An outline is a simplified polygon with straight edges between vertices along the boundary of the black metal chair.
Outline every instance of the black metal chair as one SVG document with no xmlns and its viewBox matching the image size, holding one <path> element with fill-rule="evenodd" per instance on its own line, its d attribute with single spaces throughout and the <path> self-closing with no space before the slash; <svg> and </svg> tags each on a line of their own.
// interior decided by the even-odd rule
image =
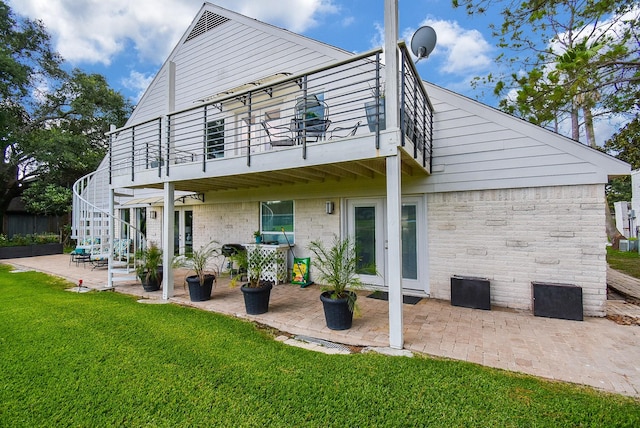
<svg viewBox="0 0 640 428">
<path fill-rule="evenodd" d="M 293 146 L 297 143 L 293 136 L 293 132 L 290 126 L 282 125 L 271 125 L 268 120 L 261 121 L 261 123 L 266 132 L 266 134 L 272 147 L 289 146 Z"/>
<path fill-rule="evenodd" d="M 361 124 L 361 121 L 358 121 L 355 125 L 348 127 L 336 127 L 331 130 L 329 134 L 330 134 L 329 139 L 350 137 L 355 135 L 358 129 Z"/>
</svg>

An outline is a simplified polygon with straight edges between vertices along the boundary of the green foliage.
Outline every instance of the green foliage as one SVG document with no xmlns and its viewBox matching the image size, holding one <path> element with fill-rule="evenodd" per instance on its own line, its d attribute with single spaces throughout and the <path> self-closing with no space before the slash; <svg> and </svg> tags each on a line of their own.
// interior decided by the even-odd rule
<svg viewBox="0 0 640 428">
<path fill-rule="evenodd" d="M 9 268 L 0 265 L 0 386 L 0 427 L 26 426 L 237 426 L 241 427 L 416 426 L 444 427 L 461 426 L 533 426 L 537 427 L 616 426 L 639 426 L 640 406 L 635 400 L 558 382 L 551 382 L 468 363 L 423 357 L 407 358 L 369 354 L 347 355 L 326 355 L 284 345 L 246 321 L 176 305 L 139 305 L 133 297 L 115 293 L 71 293 L 62 290 L 74 284 L 33 272 L 9 273 Z"/>
<path fill-rule="evenodd" d="M 147 283 L 151 280 L 156 282 L 159 277 L 158 269 L 162 262 L 163 251 L 155 243 L 151 242 L 146 248 L 137 250 L 135 254 L 136 262 L 136 273 L 138 277 L 142 279 L 144 277 Z"/>
<path fill-rule="evenodd" d="M 0 187 L 5 191 L 0 194 L 0 216 L 6 209 L 11 199 L 21 195 L 26 183 L 51 184 L 69 188 L 80 177 L 96 169 L 106 152 L 107 143 L 105 135 L 111 124 L 122 126 L 132 109 L 131 104 L 120 94 L 109 87 L 104 77 L 96 74 L 87 74 L 77 70 L 68 73 L 63 70 L 63 60 L 51 47 L 49 34 L 41 23 L 15 17 L 6 2 L 0 0 L 0 127 L 0 152 L 4 154 L 0 160 Z M 33 195 L 34 210 L 41 210 L 47 202 L 46 198 L 41 200 Z"/>
<path fill-rule="evenodd" d="M 609 204 L 611 210 L 614 211 L 613 204 L 620 201 L 631 201 L 632 196 L 631 179 L 629 175 L 624 177 L 616 178 L 611 179 L 605 188 L 606 197 Z"/>
<path fill-rule="evenodd" d="M 636 169 L 640 168 L 640 118 L 637 113 L 634 118 L 608 140 L 603 147 L 610 153 L 614 154 L 617 158 L 622 160 L 631 164 L 632 169 Z M 640 91 L 638 94 L 640 104 Z"/>
<path fill-rule="evenodd" d="M 500 108 L 534 123 L 559 131 L 558 122 L 567 118 L 571 120 L 571 137 L 578 140 L 583 126 L 588 144 L 596 146 L 593 120 L 599 116 L 633 112 L 637 110 L 638 72 L 640 65 L 640 46 L 637 42 L 640 35 L 636 2 L 618 2 L 611 0 L 582 1 L 574 0 L 564 1 L 452 0 L 454 7 L 464 7 L 470 15 L 498 10 L 502 16 L 502 23 L 490 26 L 497 38 L 500 51 L 496 61 L 505 73 L 473 79 L 475 85 L 486 84 L 494 86 L 496 95 L 505 97 L 500 103 Z M 514 93 L 518 95 L 505 98 Z"/>
<path fill-rule="evenodd" d="M 623 251 L 615 250 L 608 246 L 607 251 L 607 262 L 611 268 L 625 273 L 636 278 L 640 278 L 640 254 L 636 251 Z"/>
<path fill-rule="evenodd" d="M 198 250 L 194 250 L 191 254 L 184 256 L 177 256 L 172 263 L 174 267 L 186 267 L 194 271 L 196 276 L 198 276 L 201 287 L 205 282 L 205 278 L 208 266 L 211 260 L 220 256 L 221 255 L 220 248 L 220 244 L 215 241 L 212 241 Z M 221 270 L 220 269 L 216 268 L 215 272 L 216 278 Z"/>
<path fill-rule="evenodd" d="M 72 207 L 72 193 L 71 189 L 54 184 L 47 184 L 43 182 L 36 182 L 23 192 L 23 200 L 27 211 L 31 213 L 45 215 L 61 215 L 69 213 Z"/>
<path fill-rule="evenodd" d="M 57 243 L 60 241 L 60 237 L 56 234 L 37 234 L 33 235 L 29 234 L 25 235 L 17 234 L 13 235 L 10 240 L 5 234 L 0 234 L 0 247 L 24 246 L 31 245 L 45 244 L 50 243 Z"/>
<path fill-rule="evenodd" d="M 348 291 L 362 287 L 361 281 L 358 275 L 358 259 L 355 244 L 352 239 L 348 237 L 341 239 L 335 234 L 330 247 L 327 248 L 321 241 L 312 241 L 309 246 L 309 249 L 314 255 L 312 263 L 316 270 L 315 275 L 320 283 L 323 284 L 322 291 L 329 291 L 331 299 L 347 298 L 350 307 L 356 315 L 358 310 L 355 294 Z"/>
<path fill-rule="evenodd" d="M 239 266 L 239 271 L 237 275 L 232 278 L 231 286 L 236 286 L 239 281 L 246 275 L 248 280 L 248 286 L 252 288 L 256 288 L 260 286 L 262 273 L 271 263 L 278 262 L 281 256 L 275 252 L 262 252 L 257 249 L 250 251 L 246 250 L 237 252 L 228 258 Z"/>
</svg>

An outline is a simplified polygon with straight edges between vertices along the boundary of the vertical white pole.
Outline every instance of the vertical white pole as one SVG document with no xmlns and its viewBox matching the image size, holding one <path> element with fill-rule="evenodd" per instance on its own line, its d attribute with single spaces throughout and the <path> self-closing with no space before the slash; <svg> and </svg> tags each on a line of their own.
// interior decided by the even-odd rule
<svg viewBox="0 0 640 428">
<path fill-rule="evenodd" d="M 394 129 L 398 128 L 399 116 L 399 80 L 398 41 L 398 0 L 385 0 L 384 20 L 385 30 L 384 58 L 385 62 L 385 105 L 386 129 Z"/>
<path fill-rule="evenodd" d="M 108 209 L 110 214 L 107 218 L 109 222 L 109 233 L 108 231 L 109 239 L 108 262 L 108 270 L 107 287 L 112 289 L 113 285 L 113 276 L 114 250 L 115 228 L 115 191 L 113 188 L 109 187 Z"/>
<path fill-rule="evenodd" d="M 174 210 L 175 185 L 171 182 L 164 182 L 164 207 L 162 219 L 163 265 L 163 299 L 166 300 L 174 296 L 174 279 L 173 270 L 171 266 L 174 252 L 174 241 L 173 237 L 175 221 Z"/>
<path fill-rule="evenodd" d="M 174 214 L 175 184 L 169 181 L 169 177 L 165 177 L 167 181 L 164 184 L 164 206 L 162 218 L 162 234 L 161 234 L 163 246 L 163 299 L 166 300 L 174 295 L 174 276 L 172 266 L 172 261 L 174 253 L 174 236 L 175 218 Z M 169 114 L 175 110 L 175 90 L 176 64 L 170 61 L 168 65 L 167 103 L 167 119 Z M 168 120 L 163 121 L 162 137 L 168 146 L 172 143 L 168 139 L 167 125 Z M 171 159 L 166 159 L 168 165 Z"/>
<path fill-rule="evenodd" d="M 399 67 L 397 43 L 398 39 L 398 0 L 385 0 L 384 20 L 385 24 L 385 45 L 384 49 L 385 67 L 385 114 L 387 122 L 387 130 L 394 130 L 397 141 L 392 142 L 396 145 L 395 155 L 387 157 L 386 161 L 387 205 L 387 279 L 389 298 L 389 340 L 391 348 L 402 349 L 404 344 L 403 333 L 402 283 L 401 226 L 401 170 L 399 117 Z"/>
<path fill-rule="evenodd" d="M 387 192 L 387 267 L 389 302 L 389 340 L 391 348 L 402 349 L 404 344 L 403 335 L 403 306 L 402 285 L 401 216 L 401 159 L 399 153 L 395 156 L 386 157 Z"/>
</svg>

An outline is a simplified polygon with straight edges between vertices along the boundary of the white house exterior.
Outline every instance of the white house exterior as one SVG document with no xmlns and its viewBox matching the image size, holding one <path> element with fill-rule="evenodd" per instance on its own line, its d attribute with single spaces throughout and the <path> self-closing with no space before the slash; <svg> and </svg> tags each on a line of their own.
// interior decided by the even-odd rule
<svg viewBox="0 0 640 428">
<path fill-rule="evenodd" d="M 297 257 L 310 256 L 307 246 L 313 240 L 330 241 L 334 235 L 357 237 L 363 265 L 361 277 L 368 285 L 394 292 L 449 300 L 451 275 L 488 277 L 491 285 L 491 304 L 531 311 L 533 280 L 582 286 L 584 315 L 605 316 L 606 293 L 605 185 L 610 177 L 630 174 L 629 165 L 581 144 L 434 85 L 420 81 L 405 48 L 400 45 L 398 115 L 386 115 L 386 130 L 368 126 L 364 104 L 373 100 L 376 87 L 395 71 L 379 67 L 381 51 L 356 55 L 246 17 L 206 2 L 147 90 L 126 126 L 111 134 L 112 146 L 100 172 L 104 184 L 85 186 L 113 203 L 100 208 L 120 213 L 135 207 L 138 214 L 127 214 L 135 227 L 140 211 L 146 212 L 146 239 L 162 245 L 166 257 L 216 241 L 220 243 L 250 243 L 255 229 L 282 243 L 284 237 L 271 221 L 284 225 Z M 310 96 L 329 106 L 322 116 L 329 124 L 322 136 L 293 127 L 297 104 Z M 289 126 L 294 141 L 282 146 L 268 136 L 261 122 L 269 126 Z M 395 314 L 402 307 L 391 301 L 389 311 Z M 167 258 L 164 278 L 172 278 Z M 164 286 L 165 298 L 173 293 L 171 286 Z M 83 235 L 87 228 L 75 225 L 76 232 Z M 376 275 L 366 268 L 375 265 Z M 76 223 L 87 224 L 80 215 Z"/>
</svg>

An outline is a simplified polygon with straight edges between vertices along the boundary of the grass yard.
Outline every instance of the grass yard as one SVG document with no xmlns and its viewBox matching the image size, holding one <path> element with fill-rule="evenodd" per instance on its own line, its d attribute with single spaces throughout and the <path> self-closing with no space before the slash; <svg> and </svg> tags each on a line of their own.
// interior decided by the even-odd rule
<svg viewBox="0 0 640 428">
<path fill-rule="evenodd" d="M 640 254 L 636 251 L 623 252 L 607 247 L 607 261 L 611 268 L 618 270 L 636 278 L 640 278 Z"/>
<path fill-rule="evenodd" d="M 110 292 L 80 294 L 62 291 L 71 284 L 36 272 L 9 273 L 9 268 L 0 264 L 0 427 L 69 426 L 259 426 L 426 426 L 629 427 L 640 426 L 640 402 L 631 399 L 465 363 L 422 357 L 390 357 L 372 354 L 327 355 L 285 346 L 248 322 L 176 305 L 142 305 L 129 296 Z"/>
</svg>

